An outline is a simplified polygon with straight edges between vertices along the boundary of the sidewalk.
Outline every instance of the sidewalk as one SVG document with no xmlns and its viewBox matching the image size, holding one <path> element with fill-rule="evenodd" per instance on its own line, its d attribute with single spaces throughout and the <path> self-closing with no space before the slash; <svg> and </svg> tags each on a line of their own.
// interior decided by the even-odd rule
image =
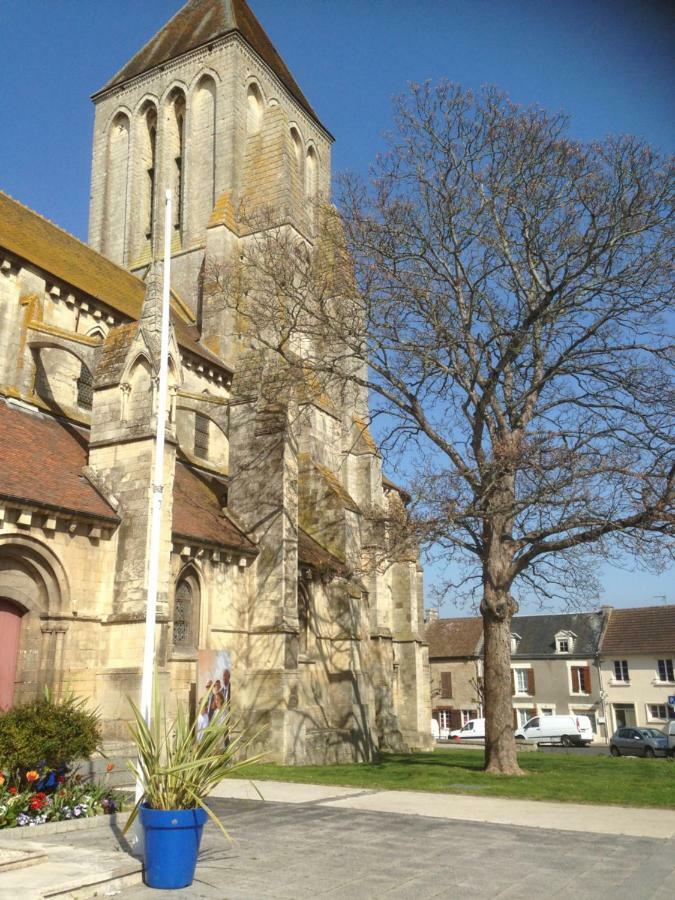
<svg viewBox="0 0 675 900">
<path fill-rule="evenodd" d="M 296 804 L 313 804 L 337 808 L 423 816 L 442 819 L 603 834 L 662 839 L 675 839 L 675 810 L 556 803 L 458 794 L 445 794 L 411 791 L 376 790 L 270 781 L 248 781 L 226 780 L 217 787 L 212 797 L 260 801 L 259 791 L 265 801 Z"/>
</svg>

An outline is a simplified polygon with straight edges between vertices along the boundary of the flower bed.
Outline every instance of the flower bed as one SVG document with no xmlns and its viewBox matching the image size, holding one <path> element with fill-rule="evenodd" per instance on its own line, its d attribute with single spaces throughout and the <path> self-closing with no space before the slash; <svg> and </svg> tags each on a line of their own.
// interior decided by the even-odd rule
<svg viewBox="0 0 675 900">
<path fill-rule="evenodd" d="M 46 823 L 80 819 L 122 811 L 122 795 L 104 784 L 83 781 L 78 774 L 71 775 L 59 774 L 49 771 L 40 773 L 36 770 L 29 770 L 21 778 L 18 784 L 12 784 L 4 774 L 0 773 L 0 829 L 41 825 Z M 108 766 L 109 773 L 114 767 Z"/>
</svg>

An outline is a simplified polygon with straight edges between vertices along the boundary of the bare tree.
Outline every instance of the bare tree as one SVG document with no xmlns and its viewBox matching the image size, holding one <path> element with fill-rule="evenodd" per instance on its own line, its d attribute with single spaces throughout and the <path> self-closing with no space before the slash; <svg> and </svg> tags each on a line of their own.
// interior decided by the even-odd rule
<svg viewBox="0 0 675 900">
<path fill-rule="evenodd" d="M 414 510 L 424 538 L 467 562 L 479 583 L 485 654 L 486 770 L 519 774 L 513 734 L 510 670 L 510 630 L 520 588 L 551 596 L 583 587 L 588 559 L 633 553 L 655 565 L 672 546 L 673 520 L 672 344 L 666 339 L 672 276 L 672 163 L 636 139 L 624 137 L 583 145 L 566 137 L 566 117 L 516 106 L 494 88 L 475 95 L 444 84 L 417 86 L 396 104 L 396 130 L 366 185 L 354 177 L 342 180 L 338 208 L 323 208 L 313 241 L 288 226 L 257 228 L 234 266 L 214 278 L 261 353 L 284 363 L 268 369 L 312 378 L 326 392 L 368 391 L 386 443 L 404 454 L 413 476 Z"/>
</svg>

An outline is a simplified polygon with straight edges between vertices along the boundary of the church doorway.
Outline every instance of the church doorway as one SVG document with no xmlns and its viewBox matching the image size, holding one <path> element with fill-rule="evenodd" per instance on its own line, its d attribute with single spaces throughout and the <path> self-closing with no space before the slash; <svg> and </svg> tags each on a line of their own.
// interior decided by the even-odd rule
<svg viewBox="0 0 675 900">
<path fill-rule="evenodd" d="M 21 622 L 24 611 L 15 603 L 7 599 L 0 597 L 0 711 L 5 711 L 11 707 L 14 693 L 21 627 Z"/>
</svg>

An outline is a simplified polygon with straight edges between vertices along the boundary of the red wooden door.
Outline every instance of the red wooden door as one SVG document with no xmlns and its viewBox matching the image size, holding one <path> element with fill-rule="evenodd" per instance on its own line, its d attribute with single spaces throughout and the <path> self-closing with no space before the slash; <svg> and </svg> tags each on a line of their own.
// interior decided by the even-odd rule
<svg viewBox="0 0 675 900">
<path fill-rule="evenodd" d="M 0 597 L 0 710 L 7 710 L 11 706 L 13 698 L 16 674 L 16 669 L 19 646 L 22 612 L 18 606 L 6 599 Z"/>
</svg>

